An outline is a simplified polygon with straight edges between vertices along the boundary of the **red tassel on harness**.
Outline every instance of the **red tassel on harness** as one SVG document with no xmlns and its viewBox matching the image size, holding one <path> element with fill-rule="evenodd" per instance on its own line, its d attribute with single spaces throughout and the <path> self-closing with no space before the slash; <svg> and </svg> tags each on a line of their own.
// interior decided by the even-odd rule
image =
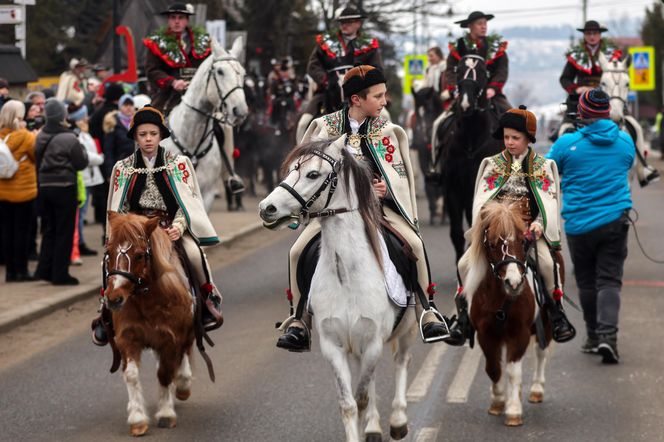
<svg viewBox="0 0 664 442">
<path fill-rule="evenodd" d="M 105 297 L 105 293 L 104 288 L 100 288 L 100 298 L 104 298 Z"/>
<path fill-rule="evenodd" d="M 212 293 L 214 289 L 214 285 L 208 282 L 200 286 L 201 290 L 205 293 Z"/>
<path fill-rule="evenodd" d="M 554 299 L 554 300 L 558 301 L 562 299 L 564 295 L 562 290 L 559 288 L 555 288 L 557 289 L 554 289 L 552 294 Z"/>
<path fill-rule="evenodd" d="M 436 284 L 434 283 L 430 283 L 427 289 L 427 293 L 432 296 L 436 294 Z"/>
<path fill-rule="evenodd" d="M 456 293 L 456 296 L 458 296 L 462 294 L 464 290 L 464 288 L 461 284 L 461 286 L 458 286 Z"/>
<path fill-rule="evenodd" d="M 239 158 L 241 154 L 240 149 L 236 148 L 234 148 L 233 153 L 232 155 L 234 159 L 235 159 Z"/>
<path fill-rule="evenodd" d="M 293 299 L 293 295 L 291 289 L 289 288 L 290 289 L 286 289 L 286 293 L 288 301 L 292 303 Z"/>
</svg>

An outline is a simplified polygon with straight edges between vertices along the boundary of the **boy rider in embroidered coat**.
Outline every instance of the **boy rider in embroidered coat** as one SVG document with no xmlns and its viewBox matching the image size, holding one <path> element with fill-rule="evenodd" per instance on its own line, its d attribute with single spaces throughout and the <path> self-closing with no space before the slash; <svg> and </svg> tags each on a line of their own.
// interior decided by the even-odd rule
<svg viewBox="0 0 664 442">
<path fill-rule="evenodd" d="M 185 91 L 193 74 L 193 70 L 201 64 L 211 53 L 211 37 L 200 27 L 189 27 L 189 16 L 194 15 L 192 4 L 175 3 L 160 14 L 168 17 L 168 26 L 159 30 L 144 39 L 143 43 L 148 49 L 146 57 L 145 68 L 149 82 L 152 105 L 167 114 L 180 102 L 181 96 Z"/>
<path fill-rule="evenodd" d="M 349 103 L 348 107 L 314 120 L 305 134 L 303 142 L 334 139 L 347 134 L 346 148 L 362 161 L 367 161 L 374 172 L 374 191 L 380 200 L 386 222 L 411 246 L 417 259 L 417 266 L 419 293 L 415 297 L 418 310 L 430 307 L 424 294 L 434 295 L 435 287 L 431 283 L 425 248 L 419 233 L 413 174 L 409 153 L 408 140 L 403 129 L 379 116 L 386 103 L 386 92 L 385 79 L 380 69 L 363 65 L 351 69 L 344 77 L 343 89 Z M 320 224 L 315 220 L 309 223 L 291 249 L 289 257 L 292 304 L 298 306 L 298 313 L 285 321 L 280 328 L 286 332 L 279 338 L 277 346 L 292 351 L 308 351 L 310 347 L 310 334 L 304 323 L 310 323 L 310 319 L 300 304 L 307 299 L 308 293 L 301 293 L 298 284 L 298 263 L 303 252 L 320 231 Z M 450 339 L 449 330 L 444 317 L 432 307 L 423 317 L 422 335 L 426 343 Z"/>
<path fill-rule="evenodd" d="M 508 78 L 509 62 L 506 50 L 508 43 L 496 34 L 487 35 L 488 28 L 487 22 L 495 17 L 491 14 L 485 14 L 480 11 L 474 11 L 466 19 L 455 22 L 463 28 L 468 28 L 469 32 L 455 42 L 449 44 L 449 53 L 445 73 L 445 79 L 447 94 L 442 98 L 447 99 L 452 98 L 457 85 L 456 68 L 460 59 L 469 54 L 475 54 L 484 58 L 489 74 L 486 93 L 486 97 L 492 100 L 500 115 L 511 107 L 503 92 L 503 88 Z"/>
<path fill-rule="evenodd" d="M 554 341 L 567 342 L 575 336 L 575 329 L 568 320 L 562 307 L 561 300 L 563 296 L 558 262 L 554 263 L 554 251 L 560 250 L 560 183 L 556 163 L 537 154 L 528 143 L 534 143 L 537 126 L 536 116 L 522 105 L 518 109 L 510 109 L 500 118 L 500 126 L 494 134 L 495 138 L 503 140 L 506 148 L 501 153 L 483 160 L 477 176 L 473 204 L 473 220 L 475 220 L 483 206 L 489 201 L 503 201 L 514 204 L 527 225 L 530 238 L 536 242 L 539 267 L 538 271 L 543 277 L 547 292 L 551 298 L 546 301 L 552 324 Z M 458 299 L 460 328 L 465 328 L 467 338 L 468 313 L 467 308 L 480 281 L 468 280 L 470 254 L 467 250 L 458 263 L 459 274 L 461 278 Z"/>
<path fill-rule="evenodd" d="M 596 21 L 591 20 L 585 23 L 584 27 L 576 30 L 583 33 L 583 40 L 570 48 L 566 54 L 567 61 L 559 80 L 562 87 L 568 94 L 567 104 L 569 112 L 576 112 L 579 96 L 586 91 L 599 86 L 602 71 L 598 59 L 599 53 L 603 52 L 608 60 L 620 59 L 622 53 L 610 40 L 601 37 L 601 33 L 609 31 Z"/>
<path fill-rule="evenodd" d="M 336 94 L 336 101 L 340 100 L 340 90 L 336 87 L 340 79 L 336 73 L 329 71 L 335 68 L 342 66 L 370 65 L 382 69 L 382 61 L 380 53 L 378 40 L 362 33 L 361 28 L 366 16 L 352 8 L 348 7 L 343 9 L 338 18 L 339 28 L 317 36 L 316 45 L 310 57 L 307 68 L 307 73 L 316 83 L 317 89 L 305 111 L 312 118 L 319 113 L 320 107 L 324 105 L 325 93 Z M 322 113 L 327 113 L 337 110 L 338 109 L 324 109 Z"/>
<path fill-rule="evenodd" d="M 219 239 L 205 210 L 194 168 L 188 157 L 172 154 L 159 145 L 160 141 L 170 136 L 170 131 L 165 127 L 163 114 L 151 106 L 145 106 L 134 114 L 127 137 L 136 140 L 138 149 L 127 158 L 116 163 L 112 171 L 107 208 L 111 211 L 125 213 L 129 212 L 162 219 L 160 225 L 167 231 L 172 241 L 179 241 L 190 265 L 190 270 L 206 299 L 203 314 L 203 325 L 206 330 L 212 330 L 221 326 L 223 319 L 221 313 L 221 297 L 212 280 L 206 255 L 200 247 L 218 244 Z M 94 344 L 104 346 L 108 341 L 102 321 L 97 319 L 92 323 Z M 101 319 L 110 325 L 110 315 L 103 306 Z M 107 238 L 109 225 L 107 221 Z"/>
</svg>

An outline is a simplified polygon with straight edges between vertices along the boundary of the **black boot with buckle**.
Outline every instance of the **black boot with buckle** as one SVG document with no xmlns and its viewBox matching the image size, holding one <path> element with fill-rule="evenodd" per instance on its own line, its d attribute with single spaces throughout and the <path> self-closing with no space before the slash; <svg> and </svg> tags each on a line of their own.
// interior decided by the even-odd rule
<svg viewBox="0 0 664 442">
<path fill-rule="evenodd" d="M 306 352 L 310 351 L 311 341 L 309 330 L 301 321 L 296 320 L 293 325 L 289 326 L 284 333 L 278 339 L 276 346 L 283 349 L 293 352 Z"/>
<path fill-rule="evenodd" d="M 552 333 L 554 342 L 563 343 L 572 340 L 576 335 L 576 330 L 568 319 L 564 311 L 562 304 L 560 300 L 557 300 L 549 303 L 549 312 L 552 325 Z"/>
</svg>

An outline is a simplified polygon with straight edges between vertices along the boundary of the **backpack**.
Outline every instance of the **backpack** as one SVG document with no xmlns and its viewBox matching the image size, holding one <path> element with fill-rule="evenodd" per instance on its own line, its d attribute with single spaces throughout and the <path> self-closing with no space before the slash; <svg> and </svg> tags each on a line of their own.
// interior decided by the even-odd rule
<svg viewBox="0 0 664 442">
<path fill-rule="evenodd" d="M 18 169 L 19 163 L 23 161 L 27 156 L 24 155 L 19 161 L 16 161 L 8 145 L 7 144 L 10 134 L 3 139 L 0 139 L 0 179 L 9 179 L 14 176 Z"/>
</svg>

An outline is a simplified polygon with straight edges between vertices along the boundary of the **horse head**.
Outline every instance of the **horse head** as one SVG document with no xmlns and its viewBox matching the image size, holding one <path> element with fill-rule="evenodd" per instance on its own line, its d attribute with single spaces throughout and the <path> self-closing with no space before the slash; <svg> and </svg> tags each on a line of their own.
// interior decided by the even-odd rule
<svg viewBox="0 0 664 442">
<path fill-rule="evenodd" d="M 463 57 L 459 60 L 456 73 L 457 79 L 458 100 L 457 105 L 463 116 L 470 116 L 479 108 L 480 101 L 485 99 L 485 92 L 488 79 L 487 71 L 484 59 L 479 56 L 471 54 Z"/>
<path fill-rule="evenodd" d="M 234 42 L 231 50 L 227 51 L 213 39 L 211 43 L 212 53 L 200 66 L 186 94 L 189 102 L 193 103 L 203 98 L 215 110 L 222 113 L 225 120 L 232 125 L 237 125 L 247 116 L 249 111 L 244 93 L 245 70 L 238 60 L 243 50 L 243 39 L 239 36 Z"/>
<path fill-rule="evenodd" d="M 472 285 L 477 285 L 490 269 L 494 277 L 499 280 L 506 295 L 512 297 L 520 295 L 525 285 L 526 240 L 525 236 L 526 226 L 524 220 L 519 216 L 518 205 L 498 202 L 489 202 L 481 210 L 471 232 L 472 239 L 471 248 L 473 248 L 471 255 L 475 261 L 481 260 L 482 265 L 478 265 L 476 269 L 481 269 L 482 275 L 469 275 L 468 280 L 474 279 Z"/>
<path fill-rule="evenodd" d="M 600 80 L 600 88 L 609 95 L 611 108 L 610 113 L 611 119 L 616 122 L 620 122 L 623 119 L 627 105 L 627 101 L 629 89 L 629 76 L 628 69 L 631 61 L 631 57 L 626 57 L 623 61 L 616 58 L 607 59 L 604 53 L 599 51 L 598 60 L 603 73 Z"/>
<path fill-rule="evenodd" d="M 292 228 L 296 228 L 301 224 L 306 224 L 310 217 L 324 217 L 344 212 L 358 210 L 362 215 L 366 223 L 378 225 L 378 202 L 374 194 L 369 169 L 357 162 L 345 148 L 346 136 L 342 136 L 335 141 L 317 141 L 300 145 L 291 151 L 281 167 L 285 178 L 259 205 L 260 215 L 264 222 L 264 226 L 270 229 L 277 229 L 288 225 Z M 340 186 L 344 188 L 346 192 L 337 192 L 338 178 L 342 178 Z"/>
<path fill-rule="evenodd" d="M 143 294 L 147 293 L 151 278 L 151 268 L 152 252 L 151 237 L 154 231 L 166 235 L 166 233 L 156 229 L 159 224 L 159 218 L 148 219 L 140 216 L 131 214 L 123 215 L 109 210 L 108 217 L 110 232 L 105 263 L 107 285 L 104 295 L 105 304 L 111 309 L 118 311 L 133 294 Z"/>
</svg>

